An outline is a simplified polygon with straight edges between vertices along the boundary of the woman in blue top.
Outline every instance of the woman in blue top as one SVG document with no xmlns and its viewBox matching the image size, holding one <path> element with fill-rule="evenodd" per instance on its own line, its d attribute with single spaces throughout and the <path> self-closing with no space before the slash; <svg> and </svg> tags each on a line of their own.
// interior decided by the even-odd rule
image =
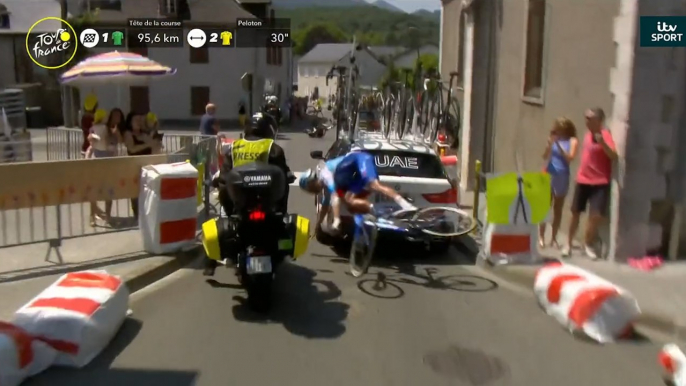
<svg viewBox="0 0 686 386">
<path fill-rule="evenodd" d="M 562 117 L 555 120 L 543 157 L 547 162 L 545 171 L 551 175 L 552 203 L 553 216 L 552 225 L 552 236 L 549 246 L 560 247 L 556 239 L 560 224 L 563 206 L 568 191 L 570 180 L 570 165 L 576 156 L 578 145 L 575 126 L 571 120 L 565 117 Z M 545 247 L 545 236 L 546 224 L 542 223 L 539 228 L 539 243 L 541 247 Z"/>
</svg>

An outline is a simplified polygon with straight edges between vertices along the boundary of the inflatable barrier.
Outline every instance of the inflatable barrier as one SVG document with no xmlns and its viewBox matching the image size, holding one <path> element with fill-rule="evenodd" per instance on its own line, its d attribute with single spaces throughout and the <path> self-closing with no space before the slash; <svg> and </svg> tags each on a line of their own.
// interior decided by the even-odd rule
<svg viewBox="0 0 686 386">
<path fill-rule="evenodd" d="M 119 277 L 110 275 L 104 271 L 81 271 L 67 274 L 63 276 L 16 312 L 13 323 L 38 339 L 47 343 L 58 352 L 53 364 L 79 368 L 85 366 L 105 348 L 116 334 L 127 315 L 129 299 L 129 291 Z"/>
<path fill-rule="evenodd" d="M 27 378 L 36 375 L 45 370 L 53 364 L 57 354 L 55 350 L 47 344 L 35 338 L 25 330 L 12 324 L 0 322 L 0 385 L 5 386 L 18 386 Z"/>
<path fill-rule="evenodd" d="M 590 338 L 601 343 L 611 342 L 628 334 L 633 331 L 633 323 L 641 312 L 636 300 L 629 292 L 589 272 L 575 266 L 559 263 L 552 263 L 539 269 L 536 275 L 534 286 L 534 293 L 539 303 L 547 313 L 555 319 L 572 333 L 581 332 Z"/>
<path fill-rule="evenodd" d="M 538 251 L 537 247 L 538 233 L 538 226 L 529 224 L 508 224 L 504 225 L 500 224 L 487 223 L 483 233 L 483 254 L 484 258 L 494 264 L 527 263 L 538 260 Z"/>
<path fill-rule="evenodd" d="M 142 171 L 140 197 L 139 195 L 140 211 L 139 217 L 141 234 L 145 251 L 154 254 L 163 254 L 176 252 L 189 245 L 194 243 L 196 239 L 197 215 L 198 170 L 186 161 L 181 163 L 145 166 Z"/>
<path fill-rule="evenodd" d="M 658 356 L 659 362 L 666 374 L 666 378 L 675 386 L 686 386 L 686 356 L 680 348 L 675 344 L 668 344 L 663 347 Z"/>
</svg>

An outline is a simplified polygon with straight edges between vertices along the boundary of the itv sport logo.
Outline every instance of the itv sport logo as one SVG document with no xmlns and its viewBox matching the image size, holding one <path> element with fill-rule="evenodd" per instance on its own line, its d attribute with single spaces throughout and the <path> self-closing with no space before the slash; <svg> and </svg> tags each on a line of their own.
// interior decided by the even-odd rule
<svg viewBox="0 0 686 386">
<path fill-rule="evenodd" d="M 640 45 L 644 47 L 686 47 L 686 39 L 683 34 L 686 33 L 686 16 L 644 16 L 640 18 Z"/>
</svg>

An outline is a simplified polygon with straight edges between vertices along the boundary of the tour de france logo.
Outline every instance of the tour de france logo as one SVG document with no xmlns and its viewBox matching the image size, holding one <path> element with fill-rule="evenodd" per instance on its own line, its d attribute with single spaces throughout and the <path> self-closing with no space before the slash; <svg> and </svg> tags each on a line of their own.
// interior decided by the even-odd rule
<svg viewBox="0 0 686 386">
<path fill-rule="evenodd" d="M 27 33 L 26 38 L 26 49 L 29 56 L 36 65 L 42 68 L 52 70 L 62 68 L 72 61 L 76 54 L 78 46 L 78 40 L 74 28 L 67 22 L 61 18 L 53 17 L 46 17 L 33 24 Z M 61 25 L 53 31 L 33 33 L 33 30 L 42 25 L 55 24 L 55 20 Z M 38 28 L 39 31 L 45 31 L 45 28 Z"/>
</svg>

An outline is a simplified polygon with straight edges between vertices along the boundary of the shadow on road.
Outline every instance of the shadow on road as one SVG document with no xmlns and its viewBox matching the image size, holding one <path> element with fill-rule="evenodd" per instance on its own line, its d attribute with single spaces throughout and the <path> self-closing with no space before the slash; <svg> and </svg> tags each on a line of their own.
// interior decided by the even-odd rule
<svg viewBox="0 0 686 386">
<path fill-rule="evenodd" d="M 341 291 L 332 281 L 315 279 L 317 273 L 307 268 L 293 264 L 284 264 L 279 270 L 274 287 L 274 299 L 272 308 L 268 315 L 260 315 L 250 310 L 247 304 L 247 299 L 243 296 L 233 297 L 240 303 L 233 307 L 233 312 L 236 319 L 240 321 L 262 323 L 281 323 L 285 329 L 293 334 L 307 338 L 334 339 L 344 334 L 346 330 L 344 322 L 348 315 L 349 305 L 336 300 L 340 297 Z"/>
<path fill-rule="evenodd" d="M 123 385 L 132 386 L 163 385 L 168 386 L 191 386 L 195 384 L 198 376 L 198 372 L 145 369 L 115 369 L 111 368 L 114 361 L 136 337 L 142 328 L 142 322 L 131 318 L 127 318 L 119 331 L 108 347 L 89 364 L 81 369 L 54 367 L 25 382 L 25 386 L 40 386 L 45 385 L 56 386 L 60 385 L 81 386 L 119 386 Z"/>
</svg>

